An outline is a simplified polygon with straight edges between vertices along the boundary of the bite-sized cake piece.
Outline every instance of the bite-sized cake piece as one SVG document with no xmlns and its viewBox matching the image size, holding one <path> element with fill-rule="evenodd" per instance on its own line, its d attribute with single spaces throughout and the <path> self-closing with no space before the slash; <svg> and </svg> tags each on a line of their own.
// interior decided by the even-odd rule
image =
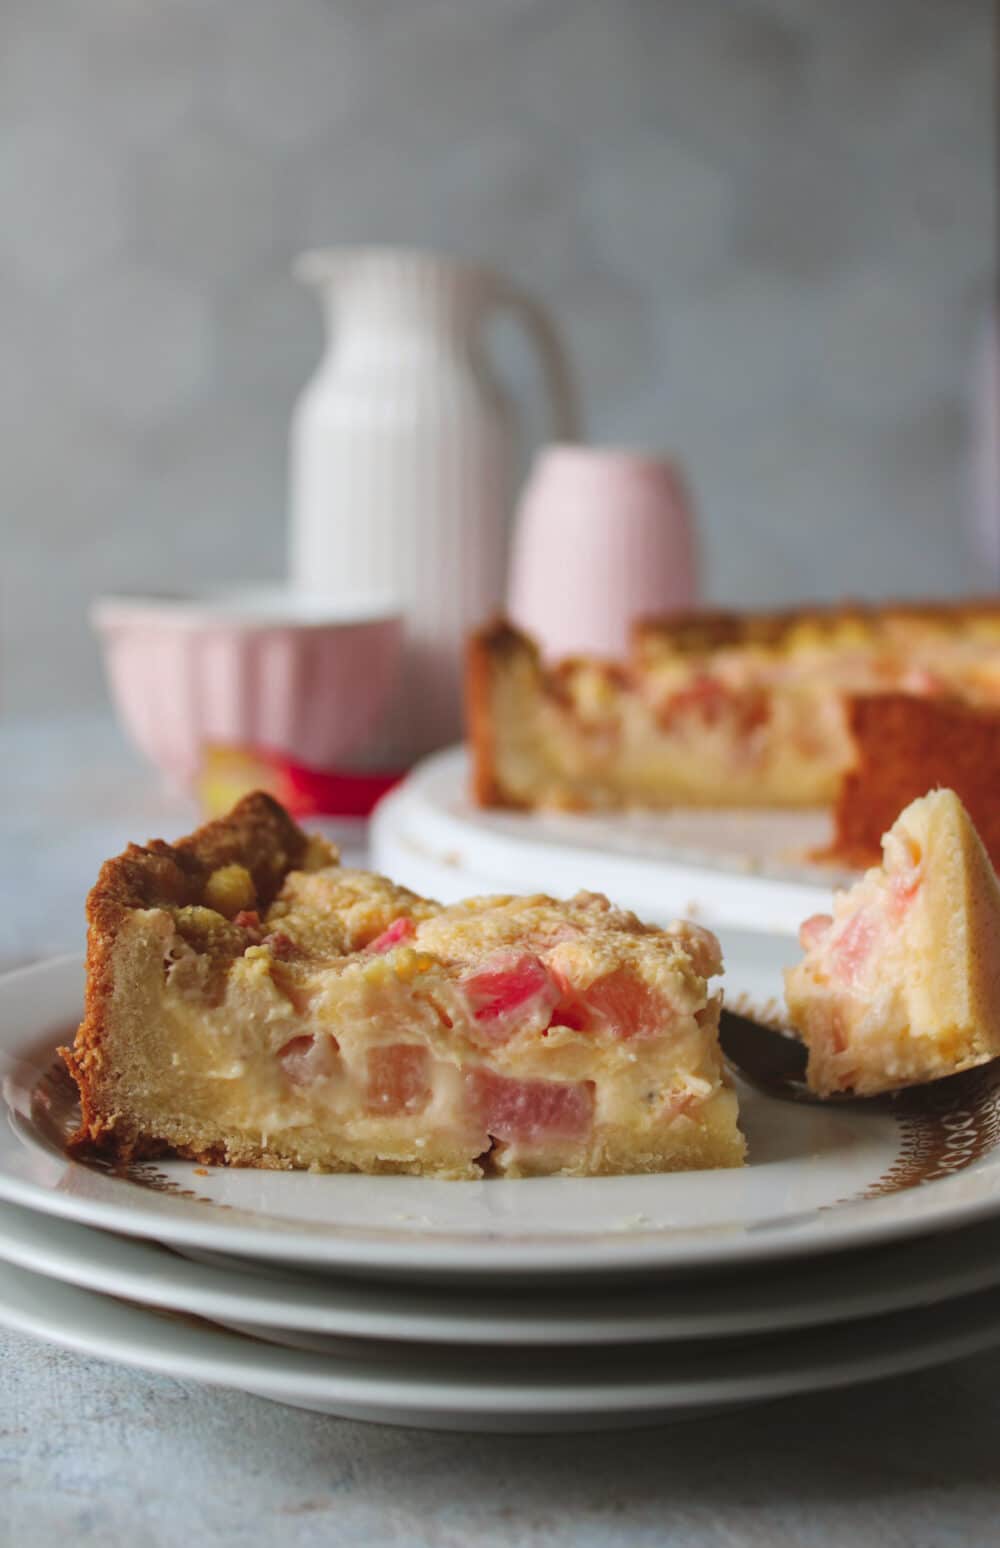
<svg viewBox="0 0 1000 1548">
<path fill-rule="evenodd" d="M 1000 603 L 989 600 L 975 603 L 818 608 L 768 614 L 702 613 L 636 623 L 628 658 L 616 663 L 586 658 L 546 664 L 532 641 L 502 621 L 480 633 L 470 642 L 467 685 L 468 727 L 475 798 L 483 805 L 588 809 L 684 805 L 794 807 L 830 804 L 856 758 L 848 705 L 860 695 L 895 692 L 921 699 L 950 700 L 1000 709 Z"/>
<path fill-rule="evenodd" d="M 259 792 L 177 845 L 134 846 L 105 865 L 89 898 L 87 1013 L 66 1061 L 80 1089 L 83 1113 L 77 1144 L 101 1147 L 120 1158 L 167 1149 L 204 1161 L 269 1167 L 416 1173 L 444 1178 L 642 1172 L 740 1165 L 744 1156 L 735 1095 L 725 1080 L 718 1042 L 719 997 L 706 981 L 722 970 L 718 942 L 696 924 L 650 927 L 593 893 L 561 903 L 544 896 L 480 898 L 445 908 L 373 874 L 343 869 L 325 842 L 305 836 L 276 802 Z"/>
<path fill-rule="evenodd" d="M 1000 1057 L 1000 885 L 968 814 L 953 791 L 941 789 L 911 802 L 883 839 L 883 863 L 834 899 L 833 915 L 814 915 L 799 930 L 805 959 L 786 973 L 786 998 L 792 1024 L 809 1048 L 808 1082 L 820 1094 L 850 1090 L 863 1096 L 933 1080 Z"/>
<path fill-rule="evenodd" d="M 861 697 L 848 703 L 848 724 L 854 751 L 853 764 L 845 776 L 834 809 L 835 836 L 827 857 L 850 866 L 864 867 L 877 862 L 882 835 L 905 805 L 927 790 L 940 785 L 953 789 L 965 806 L 994 865 L 1000 867 L 1000 709 L 953 699 L 921 697 L 897 693 Z"/>
</svg>

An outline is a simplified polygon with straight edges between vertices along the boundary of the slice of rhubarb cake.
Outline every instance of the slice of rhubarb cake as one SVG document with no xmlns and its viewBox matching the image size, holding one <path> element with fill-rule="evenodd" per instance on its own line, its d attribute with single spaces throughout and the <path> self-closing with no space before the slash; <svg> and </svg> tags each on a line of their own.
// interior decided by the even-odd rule
<svg viewBox="0 0 1000 1548">
<path fill-rule="evenodd" d="M 966 810 L 953 791 L 940 789 L 910 803 L 883 839 L 883 861 L 848 891 L 835 895 L 833 916 L 819 915 L 806 921 L 799 932 L 805 959 L 786 973 L 786 998 L 793 1025 L 809 1047 L 808 1084 L 821 1095 L 846 1090 L 866 1095 L 932 1080 L 1000 1057 L 1000 885 Z"/>
<path fill-rule="evenodd" d="M 722 970 L 718 942 L 696 924 L 649 927 L 594 893 L 559 902 L 545 896 L 479 898 L 445 908 L 373 874 L 344 869 L 324 841 L 306 837 L 273 799 L 257 793 L 177 845 L 134 846 L 104 866 L 89 900 L 87 1013 L 66 1060 L 81 1092 L 83 1117 L 76 1144 L 96 1146 L 121 1158 L 168 1149 L 204 1161 L 281 1168 L 413 1173 L 447 1178 L 640 1172 L 740 1165 L 745 1149 L 718 1045 L 719 1001 L 706 981 Z"/>
</svg>

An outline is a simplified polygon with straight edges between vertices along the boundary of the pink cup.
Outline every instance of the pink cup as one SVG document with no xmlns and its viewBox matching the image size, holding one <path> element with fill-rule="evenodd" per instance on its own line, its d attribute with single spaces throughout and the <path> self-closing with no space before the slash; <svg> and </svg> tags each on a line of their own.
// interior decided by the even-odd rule
<svg viewBox="0 0 1000 1548">
<path fill-rule="evenodd" d="M 278 753 L 311 769 L 330 770 L 361 752 L 376 732 L 393 690 L 402 641 L 402 620 L 394 603 L 358 598 L 352 603 L 305 596 L 281 587 L 250 587 L 182 596 L 122 596 L 97 599 L 91 613 L 101 640 L 114 704 L 133 741 L 163 772 L 171 786 L 188 787 L 197 779 L 206 746 L 218 745 Z"/>
<path fill-rule="evenodd" d="M 625 450 L 569 445 L 547 447 L 537 462 L 520 501 L 513 540 L 508 607 L 511 621 L 534 638 L 549 657 L 586 654 L 616 659 L 626 655 L 631 624 L 636 617 L 688 608 L 697 601 L 697 556 L 693 514 L 684 481 L 675 462 Z"/>
</svg>

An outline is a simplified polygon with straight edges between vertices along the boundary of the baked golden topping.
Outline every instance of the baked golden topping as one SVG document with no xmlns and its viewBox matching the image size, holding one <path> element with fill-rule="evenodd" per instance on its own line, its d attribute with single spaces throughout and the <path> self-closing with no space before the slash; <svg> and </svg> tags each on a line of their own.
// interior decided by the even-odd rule
<svg viewBox="0 0 1000 1548">
<path fill-rule="evenodd" d="M 242 911 L 254 910 L 256 903 L 256 889 L 250 872 L 241 864 L 232 863 L 220 867 L 210 873 L 205 884 L 204 899 L 206 906 L 231 919 Z"/>
</svg>

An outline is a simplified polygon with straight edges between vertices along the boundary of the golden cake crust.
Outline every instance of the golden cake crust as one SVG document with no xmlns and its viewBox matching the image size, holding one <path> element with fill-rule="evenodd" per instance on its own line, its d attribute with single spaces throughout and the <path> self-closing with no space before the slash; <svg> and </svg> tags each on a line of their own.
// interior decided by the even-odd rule
<svg viewBox="0 0 1000 1548">
<path fill-rule="evenodd" d="M 939 700 L 901 694 L 859 696 L 848 702 L 848 724 L 857 755 L 853 768 L 845 775 L 834 809 L 835 837 L 829 850 L 820 857 L 858 868 L 878 863 L 882 837 L 909 802 L 937 786 L 950 786 L 965 806 L 994 865 L 1000 867 L 1000 811 L 996 791 L 1000 759 L 1000 712 L 951 700 Z"/>
<path fill-rule="evenodd" d="M 104 1122 L 95 1090 L 102 1066 L 102 1046 L 115 972 L 115 945 L 122 922 L 132 910 L 200 904 L 209 875 L 225 865 L 240 864 L 252 875 L 259 900 L 266 905 L 279 890 L 287 873 L 301 865 L 310 841 L 277 802 L 261 791 L 244 797 L 225 817 L 211 821 L 173 845 L 157 839 L 144 846 L 130 844 L 122 854 L 105 862 L 86 902 L 88 933 L 84 1016 L 72 1047 L 58 1050 L 81 1093 L 81 1126 L 70 1144 L 110 1149 L 124 1160 L 137 1153 L 135 1145 Z M 192 1157 L 200 1161 L 213 1161 L 213 1155 L 200 1153 Z M 146 1154 L 163 1148 L 142 1145 Z"/>
<path fill-rule="evenodd" d="M 473 798 L 480 806 L 516 808 L 520 804 L 510 799 L 498 775 L 491 685 L 495 666 L 528 650 L 536 667 L 539 661 L 537 647 L 503 618 L 498 618 L 471 636 L 467 647 L 465 675 L 466 721 L 467 736 L 471 752 L 471 781 Z"/>
</svg>

